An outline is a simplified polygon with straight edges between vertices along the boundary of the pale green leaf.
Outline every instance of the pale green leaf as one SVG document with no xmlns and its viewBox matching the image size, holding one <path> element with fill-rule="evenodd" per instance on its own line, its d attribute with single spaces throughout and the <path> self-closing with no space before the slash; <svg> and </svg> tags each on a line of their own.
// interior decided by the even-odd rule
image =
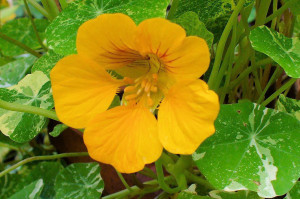
<svg viewBox="0 0 300 199">
<path fill-rule="evenodd" d="M 55 185 L 56 199 L 99 199 L 103 191 L 104 187 L 104 183 L 100 175 L 100 168 L 98 163 L 76 163 L 70 165 L 60 172 L 56 178 Z"/>
<path fill-rule="evenodd" d="M 36 49 L 40 48 L 40 44 L 39 44 L 33 29 L 30 21 L 29 18 L 20 18 L 18 19 L 12 20 L 8 22 L 3 25 L 0 31 L 10 37 L 30 47 L 31 48 Z M 13 44 L 5 40 L 0 38 L 0 50 L 1 48 L 3 54 L 7 56 L 14 56 L 19 55 L 25 53 L 25 51 L 16 45 Z M 48 25 L 48 21 L 44 19 L 35 19 L 35 23 L 39 34 L 42 39 L 44 38 L 45 30 Z"/>
<path fill-rule="evenodd" d="M 58 54 L 67 55 L 76 53 L 76 45 L 75 47 L 77 31 L 80 25 L 86 21 L 95 18 L 100 15 L 106 13 L 123 13 L 129 15 L 137 24 L 146 19 L 156 17 L 165 17 L 167 7 L 169 3 L 169 0 L 159 0 L 161 1 L 153 0 L 142 1 L 138 0 L 113 0 L 115 1 L 107 0 L 92 0 L 78 1 L 78 0 L 74 2 L 69 4 L 67 8 L 63 10 L 61 14 L 50 24 L 46 31 L 48 45 L 52 49 Z"/>
<path fill-rule="evenodd" d="M 28 75 L 23 79 L 16 85 L 8 88 L 0 88 L 0 99 L 9 102 L 14 102 L 20 104 L 29 105 L 38 107 L 46 109 L 51 109 L 54 105 L 51 93 L 51 84 L 49 79 L 46 75 L 39 71 Z M 2 133 L 8 136 L 13 140 L 17 142 L 25 142 L 30 140 L 36 136 L 41 130 L 46 122 L 46 118 L 38 115 L 20 112 L 11 111 L 0 109 L 0 129 Z"/>
<path fill-rule="evenodd" d="M 249 191 L 247 190 L 243 190 L 235 192 L 229 192 L 217 190 L 216 190 L 209 192 L 209 195 L 214 199 L 264 199 L 260 197 L 259 197 L 256 192 Z"/>
<path fill-rule="evenodd" d="M 18 83 L 26 74 L 28 70 L 32 65 L 36 59 L 34 56 L 30 56 L 26 57 L 23 57 L 14 61 L 8 63 L 0 67 L 0 88 L 2 88 L 9 87 Z"/>
<path fill-rule="evenodd" d="M 280 65 L 284 70 L 288 76 L 295 78 L 300 78 L 300 43 L 299 38 L 288 38 L 281 34 L 265 26 L 260 26 L 251 31 L 250 36 L 251 45 L 254 49 L 267 55 Z"/>
<path fill-rule="evenodd" d="M 59 60 L 63 58 L 63 56 L 59 55 L 54 52 L 50 50 L 48 53 L 44 55 L 35 62 L 32 68 L 32 73 L 36 71 L 41 71 L 49 77 L 50 76 L 50 72 L 51 70 Z"/>
<path fill-rule="evenodd" d="M 207 30 L 204 23 L 199 20 L 198 15 L 194 12 L 190 12 L 190 11 L 183 14 L 179 17 L 173 20 L 176 23 L 180 25 L 186 30 L 187 36 L 197 36 L 201 38 L 205 39 L 210 49 L 212 46 L 214 37 L 212 33 Z"/>
<path fill-rule="evenodd" d="M 260 197 L 272 197 L 284 194 L 290 190 L 300 176 L 300 121 L 288 114 L 270 109 L 248 102 L 229 105 L 222 105 L 219 115 L 215 123 L 216 133 L 201 144 L 197 151 L 193 154 L 193 158 L 200 170 L 211 184 L 218 189 L 224 189 L 225 191 L 246 190 L 257 191 Z"/>
<path fill-rule="evenodd" d="M 40 179 L 26 186 L 20 191 L 11 196 L 9 199 L 39 199 L 39 197 L 43 188 L 44 184 L 42 179 Z"/>
</svg>

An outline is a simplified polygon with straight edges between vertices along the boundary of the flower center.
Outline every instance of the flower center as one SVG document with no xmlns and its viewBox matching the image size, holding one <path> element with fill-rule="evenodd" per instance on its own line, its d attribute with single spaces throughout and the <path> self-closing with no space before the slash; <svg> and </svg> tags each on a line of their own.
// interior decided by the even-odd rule
<svg viewBox="0 0 300 199">
<path fill-rule="evenodd" d="M 159 73 L 162 68 L 163 68 L 163 64 L 156 55 L 152 54 L 150 54 L 149 56 L 148 54 L 147 64 L 149 67 L 149 69 L 147 73 L 139 77 L 134 79 L 126 77 L 122 80 L 128 85 L 124 90 L 124 97 L 128 104 L 133 104 L 141 102 L 145 104 L 142 104 L 149 107 L 153 107 L 155 105 L 156 101 L 153 96 L 156 95 L 159 91 L 158 83 Z"/>
</svg>

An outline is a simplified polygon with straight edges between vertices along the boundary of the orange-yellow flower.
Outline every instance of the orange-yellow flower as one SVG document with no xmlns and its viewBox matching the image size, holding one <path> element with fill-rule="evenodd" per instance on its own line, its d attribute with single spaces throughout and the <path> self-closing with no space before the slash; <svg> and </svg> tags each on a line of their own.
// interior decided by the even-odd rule
<svg viewBox="0 0 300 199">
<path fill-rule="evenodd" d="M 183 28 L 165 19 L 156 18 L 143 21 L 137 26 L 128 16 L 121 14 L 104 14 L 94 19 L 86 22 L 79 28 L 77 38 L 77 55 L 71 55 L 60 60 L 51 72 L 51 78 L 54 98 L 57 114 L 61 121 L 74 128 L 86 128 L 84 134 L 84 141 L 92 158 L 98 161 L 113 165 L 119 172 L 130 173 L 143 169 L 144 165 L 156 161 L 160 156 L 163 148 L 175 154 L 192 154 L 200 144 L 204 140 L 214 132 L 214 122 L 220 109 L 217 95 L 209 89 L 205 82 L 198 79 L 207 69 L 209 65 L 209 51 L 206 43 L 203 39 L 193 36 L 187 37 Z M 122 101 L 123 105 L 107 110 L 116 93 L 124 90 Z M 109 75 L 113 70 L 124 78 L 119 80 Z M 158 118 L 152 113 L 159 105 Z"/>
</svg>

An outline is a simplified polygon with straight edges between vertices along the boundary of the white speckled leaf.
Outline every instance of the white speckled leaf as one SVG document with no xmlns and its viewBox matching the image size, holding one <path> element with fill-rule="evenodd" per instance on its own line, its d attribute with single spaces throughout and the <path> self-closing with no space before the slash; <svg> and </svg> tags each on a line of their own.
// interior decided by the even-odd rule
<svg viewBox="0 0 300 199">
<path fill-rule="evenodd" d="M 56 199 L 99 199 L 103 191 L 104 187 L 104 183 L 100 175 L 100 167 L 98 163 L 76 163 L 70 165 L 60 172 L 56 178 L 55 185 Z"/>
<path fill-rule="evenodd" d="M 35 62 L 33 66 L 31 71 L 32 73 L 36 71 L 41 71 L 49 77 L 50 76 L 50 72 L 51 70 L 59 60 L 63 58 L 63 56 L 61 55 L 59 55 L 54 52 L 50 50 Z"/>
<path fill-rule="evenodd" d="M 300 181 L 298 181 L 290 191 L 289 191 L 284 199 L 299 199 L 300 197 Z"/>
<path fill-rule="evenodd" d="M 57 54 L 67 55 L 76 53 L 76 46 L 75 46 L 77 31 L 80 25 L 86 21 L 97 17 L 98 15 L 106 13 L 123 13 L 129 15 L 137 23 L 149 18 L 160 17 L 165 17 L 167 7 L 169 3 L 169 0 L 149 0 L 145 1 L 135 0 L 88 0 L 81 1 L 77 1 L 70 3 L 66 9 L 50 24 L 46 31 L 47 40 L 49 47 L 53 49 Z"/>
<path fill-rule="evenodd" d="M 214 199 L 262 199 L 262 198 L 258 196 L 256 192 L 249 191 L 247 190 L 243 190 L 235 192 L 228 192 L 219 190 L 216 190 L 209 192 L 209 195 Z"/>
<path fill-rule="evenodd" d="M 276 105 L 279 111 L 283 111 L 289 113 L 294 116 L 299 120 L 300 120 L 300 100 L 293 99 L 283 96 L 285 95 L 280 95 Z"/>
<path fill-rule="evenodd" d="M 281 34 L 265 26 L 260 26 L 251 31 L 250 36 L 251 45 L 254 49 L 267 55 L 280 65 L 284 70 L 288 76 L 295 78 L 300 78 L 300 43 L 299 38 L 288 38 Z"/>
<path fill-rule="evenodd" d="M 216 0 L 212 1 L 202 0 L 179 0 L 178 6 L 176 12 L 174 16 L 176 18 L 188 11 L 192 11 L 196 13 L 199 17 L 200 21 L 201 21 L 206 24 L 205 25 L 208 30 L 213 33 L 215 38 L 216 43 L 219 39 L 230 16 L 231 11 L 233 10 L 233 1 L 231 0 Z"/>
<path fill-rule="evenodd" d="M 183 14 L 179 17 L 173 20 L 176 23 L 180 25 L 185 29 L 188 36 L 197 36 L 202 38 L 205 39 L 209 47 L 211 48 L 211 45 L 212 47 L 214 37 L 212 33 L 207 30 L 204 23 L 199 20 L 198 15 L 194 12 L 193 12 L 190 11 Z"/>
<path fill-rule="evenodd" d="M 273 197 L 277 195 L 283 195 L 291 189 L 300 176 L 300 121 L 288 114 L 270 109 L 248 102 L 229 105 L 222 105 L 220 113 L 215 123 L 216 133 L 201 144 L 197 151 L 193 154 L 193 158 L 200 170 L 212 185 L 218 189 L 223 189 L 226 191 L 247 190 L 257 191 L 260 197 Z"/>
<path fill-rule="evenodd" d="M 21 104 L 34 106 L 46 109 L 51 109 L 54 105 L 51 92 L 51 86 L 49 78 L 43 73 L 39 71 L 28 75 L 24 78 L 16 85 L 11 87 L 5 88 L 0 88 L 0 99 L 6 101 Z M 40 131 L 43 127 L 46 121 L 45 117 L 33 114 L 11 111 L 0 109 L 0 129 L 2 133 L 8 136 L 13 140 L 17 142 L 25 142 L 30 140 L 36 136 Z"/>
<path fill-rule="evenodd" d="M 20 19 L 15 19 L 8 22 L 3 25 L 1 29 L 1 32 L 14 39 L 19 41 L 24 44 L 34 49 L 40 48 L 40 44 L 38 42 L 33 29 L 30 21 L 29 18 L 18 18 Z M 5 40 L 0 38 L 0 43 L 1 49 L 3 54 L 7 56 L 12 56 L 19 55 L 25 53 L 25 51 L 17 46 Z M 45 34 L 45 30 L 48 25 L 48 20 L 44 19 L 35 19 L 35 23 L 40 36 L 43 40 Z"/>
<path fill-rule="evenodd" d="M 43 188 L 44 184 L 42 179 L 40 179 L 26 186 L 20 191 L 16 193 L 10 197 L 8 198 L 11 199 L 22 199 L 20 198 L 29 199 L 39 199 L 39 197 Z"/>
<path fill-rule="evenodd" d="M 12 86 L 18 83 L 26 74 L 30 66 L 32 66 L 32 65 L 36 59 L 34 56 L 29 56 L 27 57 L 23 57 L 14 61 L 8 63 L 0 67 L 0 88 L 3 88 Z"/>
</svg>

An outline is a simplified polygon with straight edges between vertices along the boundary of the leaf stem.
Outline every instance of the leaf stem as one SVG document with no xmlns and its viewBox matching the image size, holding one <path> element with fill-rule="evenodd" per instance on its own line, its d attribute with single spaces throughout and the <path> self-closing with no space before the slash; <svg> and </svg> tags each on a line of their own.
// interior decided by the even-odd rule
<svg viewBox="0 0 300 199">
<path fill-rule="evenodd" d="M 31 13 L 29 8 L 27 0 L 23 0 L 24 2 L 25 7 L 30 20 L 35 34 L 39 44 L 40 44 L 42 48 L 46 51 L 48 50 L 44 45 L 40 37 L 38 32 L 34 21 Z"/>
<path fill-rule="evenodd" d="M 131 192 L 133 192 L 133 191 L 124 178 L 123 175 L 116 170 L 117 174 L 119 177 L 121 181 L 125 187 L 127 189 Z"/>
<path fill-rule="evenodd" d="M 86 156 L 88 156 L 88 152 L 80 152 L 76 153 L 64 153 L 55 155 L 37 156 L 28 158 L 21 161 L 5 170 L 0 173 L 0 177 L 1 177 L 10 172 L 21 166 L 30 162 L 44 160 L 50 160 L 63 158 L 68 157 Z"/>
<path fill-rule="evenodd" d="M 295 78 L 291 78 L 288 82 L 281 87 L 269 97 L 263 102 L 262 103 L 261 105 L 264 106 L 268 105 L 271 101 L 272 101 L 283 92 L 288 89 L 295 83 L 297 79 Z"/>
<path fill-rule="evenodd" d="M 34 0 L 28 0 L 29 5 L 30 4 L 44 16 L 49 19 L 51 19 L 51 18 L 48 12 L 38 3 Z"/>
<path fill-rule="evenodd" d="M 59 120 L 55 112 L 55 111 L 43 109 L 38 107 L 26 105 L 9 102 L 7 102 L 3 100 L 0 99 L 0 108 L 2 108 L 8 110 L 14 111 L 23 112 L 40 115 L 54 120 L 59 121 Z"/>
<path fill-rule="evenodd" d="M 68 4 L 66 0 L 59 0 L 59 4 L 60 3 L 62 9 L 65 9 L 66 8 Z"/>
<path fill-rule="evenodd" d="M 232 27 L 234 24 L 236 20 L 238 15 L 243 7 L 245 0 L 240 0 L 238 3 L 229 19 L 229 20 L 222 34 L 218 45 L 217 48 L 215 61 L 212 70 L 211 75 L 208 82 L 209 87 L 214 90 L 215 89 L 214 84 L 215 80 L 217 77 L 221 62 L 224 49 L 226 42 L 230 32 L 231 32 Z"/>
<path fill-rule="evenodd" d="M 26 45 L 6 35 L 0 32 L 0 38 L 1 38 L 19 47 L 23 49 L 29 53 L 37 57 L 41 57 L 42 55 L 37 52 Z"/>
</svg>

